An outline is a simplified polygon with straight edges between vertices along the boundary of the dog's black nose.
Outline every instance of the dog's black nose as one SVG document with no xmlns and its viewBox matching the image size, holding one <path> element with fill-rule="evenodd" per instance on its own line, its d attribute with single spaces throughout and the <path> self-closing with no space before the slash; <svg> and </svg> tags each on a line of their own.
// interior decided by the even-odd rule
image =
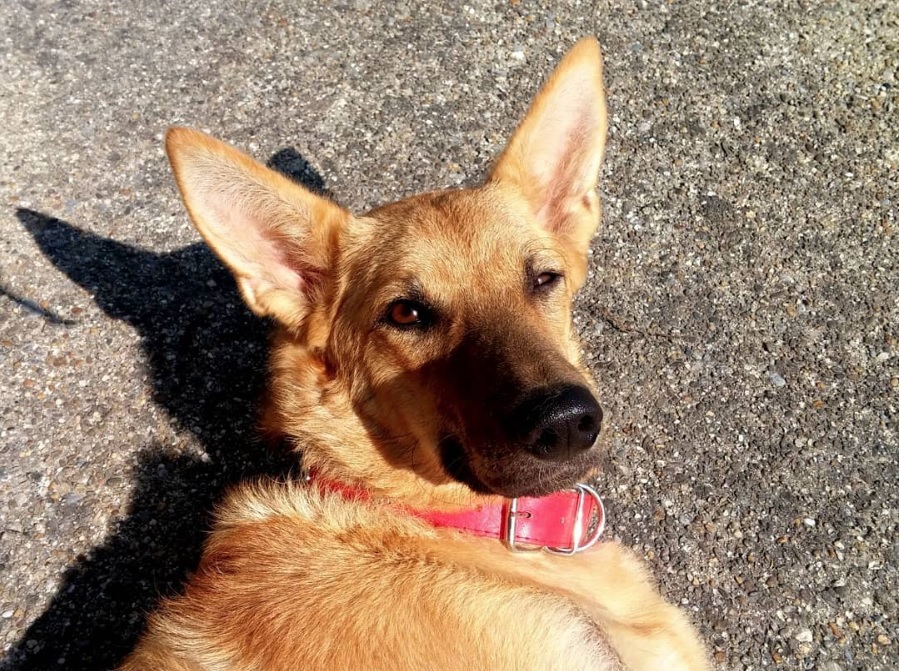
<svg viewBox="0 0 901 671">
<path fill-rule="evenodd" d="M 573 458 L 593 445 L 600 431 L 603 413 L 601 408 L 589 390 L 580 386 L 572 385 L 544 391 L 530 397 L 516 408 L 512 414 L 520 441 L 528 451 L 540 458 L 553 461 L 563 461 Z"/>
</svg>

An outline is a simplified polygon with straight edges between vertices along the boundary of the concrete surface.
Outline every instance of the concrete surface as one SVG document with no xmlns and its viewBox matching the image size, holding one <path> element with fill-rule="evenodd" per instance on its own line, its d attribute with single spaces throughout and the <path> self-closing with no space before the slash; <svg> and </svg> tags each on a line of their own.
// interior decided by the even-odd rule
<svg viewBox="0 0 901 671">
<path fill-rule="evenodd" d="M 128 653 L 156 596 L 177 590 L 196 558 L 210 509 L 226 485 L 248 475 L 285 470 L 253 438 L 253 401 L 260 383 L 266 327 L 245 313 L 230 282 L 187 223 L 160 146 L 167 124 L 190 124 L 213 132 L 359 209 L 421 189 L 455 185 L 483 174 L 554 60 L 582 34 L 596 33 L 604 46 L 612 125 L 603 183 L 606 222 L 594 245 L 594 270 L 576 313 L 591 362 L 613 416 L 604 486 L 615 535 L 645 556 L 669 597 L 688 608 L 723 669 L 894 669 L 898 654 L 898 153 L 897 6 L 890 2 L 634 1 L 540 3 L 527 0 L 426 3 L 371 1 L 129 2 L 23 0 L 0 5 L 0 619 L 3 670 L 107 669 Z"/>
</svg>

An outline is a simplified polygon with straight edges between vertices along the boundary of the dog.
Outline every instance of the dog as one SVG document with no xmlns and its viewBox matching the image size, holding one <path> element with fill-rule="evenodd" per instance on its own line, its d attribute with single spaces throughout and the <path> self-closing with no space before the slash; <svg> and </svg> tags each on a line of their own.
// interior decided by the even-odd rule
<svg viewBox="0 0 901 671">
<path fill-rule="evenodd" d="M 584 481 L 598 470 L 603 416 L 571 323 L 571 299 L 587 278 L 587 249 L 601 217 L 597 183 L 608 129 L 600 47 L 588 37 L 575 45 L 549 77 L 482 186 L 420 194 L 357 216 L 197 130 L 172 128 L 166 137 L 167 152 L 187 210 L 203 238 L 232 272 L 249 309 L 274 321 L 269 388 L 261 419 L 266 433 L 287 438 L 301 453 L 306 476 L 289 482 L 253 483 L 237 487 L 220 507 L 199 567 L 180 596 L 168 600 L 150 617 L 147 630 L 121 671 L 456 670 L 698 670 L 708 668 L 708 655 L 684 613 L 661 598 L 641 562 L 614 541 L 599 542 L 603 501 Z"/>
</svg>

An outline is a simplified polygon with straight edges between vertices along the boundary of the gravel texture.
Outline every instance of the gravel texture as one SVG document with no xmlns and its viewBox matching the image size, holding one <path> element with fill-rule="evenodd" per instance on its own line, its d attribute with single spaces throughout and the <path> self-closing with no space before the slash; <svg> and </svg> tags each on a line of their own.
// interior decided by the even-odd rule
<svg viewBox="0 0 901 671">
<path fill-rule="evenodd" d="M 230 280 L 189 226 L 162 153 L 161 138 L 170 123 L 200 126 L 359 209 L 420 190 L 466 183 L 484 173 L 552 64 L 581 34 L 598 34 L 604 50 L 612 126 L 602 182 L 606 221 L 593 246 L 593 272 L 578 304 L 576 318 L 611 415 L 604 486 L 614 534 L 646 557 L 667 595 L 689 610 L 723 669 L 889 669 L 898 659 L 898 6 L 889 2 L 545 2 L 267 1 L 194 3 L 25 0 L 0 4 L 0 605 L 0 670 L 109 669 L 130 650 L 156 597 L 178 589 L 197 558 L 211 508 L 226 486 L 246 476 L 289 469 L 254 439 L 252 407 L 262 379 L 266 327 L 245 312 Z"/>
</svg>

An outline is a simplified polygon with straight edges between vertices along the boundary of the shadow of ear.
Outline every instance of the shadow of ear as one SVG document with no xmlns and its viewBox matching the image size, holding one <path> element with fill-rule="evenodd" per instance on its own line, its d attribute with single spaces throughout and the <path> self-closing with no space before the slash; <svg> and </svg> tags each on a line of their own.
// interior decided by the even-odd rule
<svg viewBox="0 0 901 671">
<path fill-rule="evenodd" d="M 234 460 L 227 446 L 245 439 L 254 431 L 254 411 L 263 385 L 266 362 L 267 325 L 245 309 L 232 278 L 204 244 L 198 243 L 170 253 L 155 253 L 92 234 L 59 219 L 21 208 L 16 214 L 46 257 L 62 272 L 92 295 L 93 300 L 108 316 L 128 323 L 137 330 L 146 356 L 155 401 L 183 428 L 195 433 L 212 455 Z"/>
<path fill-rule="evenodd" d="M 286 147 L 277 151 L 267 162 L 268 167 L 282 174 L 316 194 L 334 200 L 333 194 L 326 189 L 324 180 L 317 170 L 301 155 L 294 148 Z"/>
</svg>

